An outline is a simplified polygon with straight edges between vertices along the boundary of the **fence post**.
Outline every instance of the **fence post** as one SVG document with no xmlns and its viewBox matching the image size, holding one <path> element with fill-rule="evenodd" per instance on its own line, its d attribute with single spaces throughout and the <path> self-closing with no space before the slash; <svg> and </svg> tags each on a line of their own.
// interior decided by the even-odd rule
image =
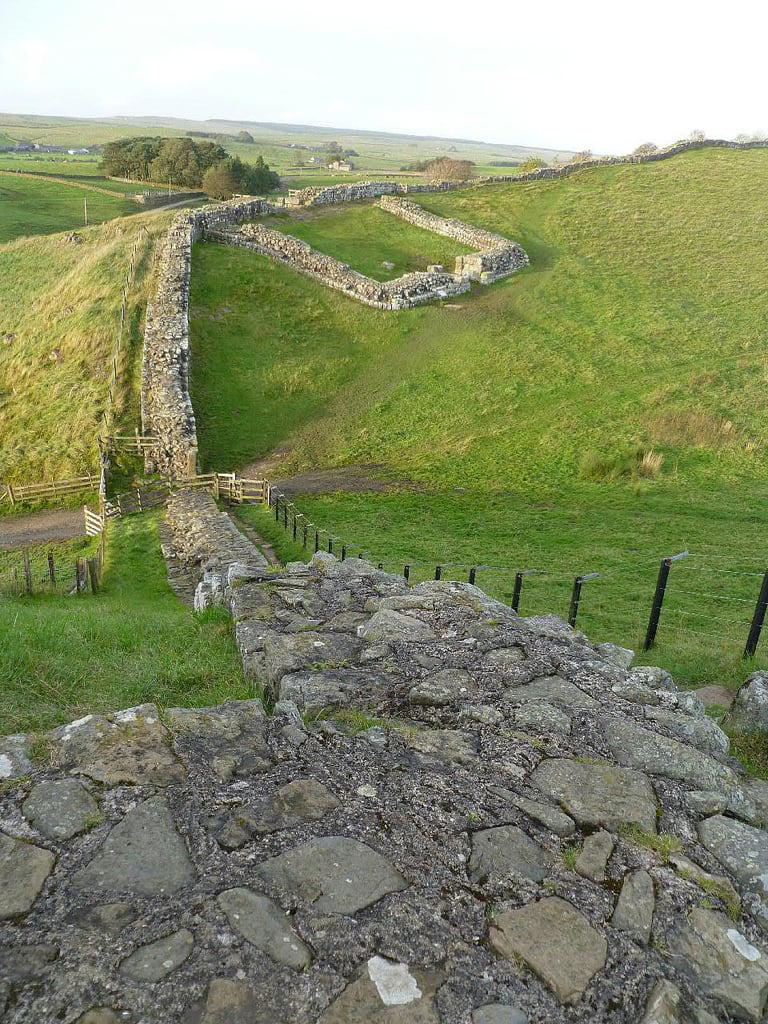
<svg viewBox="0 0 768 1024">
<path fill-rule="evenodd" d="M 346 559 L 346 545 L 342 543 L 341 554 L 341 561 L 347 560 Z"/>
<path fill-rule="evenodd" d="M 744 658 L 753 657 L 756 652 L 765 618 L 768 607 L 768 570 L 764 575 L 759 595 L 751 625 L 744 653 Z"/>
<path fill-rule="evenodd" d="M 274 505 L 275 515 L 275 521 L 279 523 L 279 510 L 280 494 L 276 492 Z"/>
<path fill-rule="evenodd" d="M 33 591 L 30 559 L 28 550 L 24 549 L 22 554 L 23 560 L 23 570 L 25 582 L 25 590 L 28 595 L 31 595 Z"/>
<path fill-rule="evenodd" d="M 574 582 L 571 600 L 569 609 L 568 622 L 571 627 L 575 627 L 581 595 L 582 587 L 584 582 L 598 577 L 599 573 L 592 573 L 582 576 L 576 576 Z"/>
<path fill-rule="evenodd" d="M 644 652 L 651 649 L 654 645 L 671 565 L 675 561 L 687 556 L 687 551 L 677 555 L 665 558 L 661 560 L 648 626 L 643 647 Z"/>
<path fill-rule="evenodd" d="M 316 554 L 319 550 L 319 546 L 320 544 L 319 539 L 319 535 L 320 531 L 316 527 L 315 532 L 314 550 Z"/>
<path fill-rule="evenodd" d="M 469 574 L 468 581 L 470 585 L 475 585 L 476 575 L 478 567 L 474 566 L 470 568 Z"/>
<path fill-rule="evenodd" d="M 55 573 L 55 565 L 53 553 L 49 551 L 47 556 L 49 579 L 52 587 L 55 587 L 56 582 Z"/>
<path fill-rule="evenodd" d="M 298 540 L 297 539 L 297 522 L 298 518 L 302 514 L 297 514 L 294 507 L 293 515 L 292 536 L 294 541 Z"/>
<path fill-rule="evenodd" d="M 306 549 L 307 545 L 309 524 L 305 519 L 303 526 L 303 548 Z"/>
<path fill-rule="evenodd" d="M 91 585 L 92 593 L 97 594 L 99 582 L 98 577 L 98 561 L 95 557 L 87 560 L 87 567 Z"/>
<path fill-rule="evenodd" d="M 435 574 L 434 578 L 435 580 L 439 580 L 441 579 L 442 569 L 442 565 L 437 565 L 435 569 Z"/>
<path fill-rule="evenodd" d="M 13 487 L 10 483 L 7 485 L 7 489 L 10 500 L 12 506 L 15 505 L 15 497 Z"/>
<path fill-rule="evenodd" d="M 410 571 L 411 566 L 409 564 L 405 564 L 403 572 L 403 576 L 407 583 L 409 581 Z"/>
<path fill-rule="evenodd" d="M 537 570 L 522 570 L 516 572 L 511 604 L 511 608 L 516 612 L 519 612 L 519 606 L 522 587 L 525 576 L 535 574 Z"/>
</svg>

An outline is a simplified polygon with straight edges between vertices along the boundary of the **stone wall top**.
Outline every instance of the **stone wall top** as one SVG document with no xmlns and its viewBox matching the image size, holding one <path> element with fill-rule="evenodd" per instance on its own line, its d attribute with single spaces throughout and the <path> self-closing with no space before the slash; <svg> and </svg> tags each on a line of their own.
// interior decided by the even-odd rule
<svg viewBox="0 0 768 1024">
<path fill-rule="evenodd" d="M 91 715 L 46 734 L 1 739 L 0 994 L 8 1024 L 47 1021 L 114 1024 L 130 1017 L 148 1024 L 216 1024 L 224 1019 L 302 1024 L 358 1024 L 387 1019 L 434 1024 L 598 1024 L 693 1024 L 764 1019 L 768 994 L 768 905 L 766 901 L 768 788 L 728 756 L 728 738 L 704 715 L 700 702 L 657 668 L 631 668 L 631 651 L 590 642 L 556 619 L 525 619 L 468 584 L 434 581 L 414 587 L 357 559 L 341 562 L 324 553 L 275 573 L 255 567 L 215 595 L 230 610 L 247 675 L 264 698 L 190 709 L 146 705 L 107 715 Z M 188 522 L 172 512 L 174 544 L 187 544 Z"/>
</svg>

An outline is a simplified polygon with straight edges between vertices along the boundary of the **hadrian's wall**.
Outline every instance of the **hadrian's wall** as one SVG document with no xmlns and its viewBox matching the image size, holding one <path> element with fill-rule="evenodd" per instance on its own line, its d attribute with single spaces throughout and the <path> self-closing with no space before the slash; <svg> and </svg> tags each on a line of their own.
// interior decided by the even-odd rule
<svg viewBox="0 0 768 1024">
<path fill-rule="evenodd" d="M 413 272 L 390 281 L 381 282 L 355 271 L 345 264 L 315 249 L 295 237 L 259 224 L 248 224 L 237 230 L 207 232 L 207 236 L 212 239 L 260 253 L 287 265 L 335 290 L 341 291 L 366 305 L 387 310 L 399 310 L 462 293 L 470 289 L 469 280 L 446 272 Z"/>
<path fill-rule="evenodd" d="M 196 473 L 197 445 L 195 418 L 188 391 L 189 367 L 189 292 L 192 246 L 203 230 L 244 222 L 274 209 L 263 199 L 235 199 L 230 202 L 177 214 L 158 251 L 155 294 L 147 307 L 143 356 L 141 403 L 143 432 L 157 437 L 157 445 L 148 455 L 148 468 L 168 476 L 185 478 Z"/>
<path fill-rule="evenodd" d="M 199 603 L 219 602 L 230 612 L 246 676 L 264 696 L 202 708 L 141 707 L 84 717 L 47 733 L 0 738 L 0 1010 L 5 1024 L 58 1021 L 68 1024 L 235 1024 L 715 1024 L 765 1020 L 768 998 L 768 783 L 748 777 L 694 693 L 680 691 L 664 670 L 632 666 L 631 651 L 589 641 L 555 618 L 523 618 L 469 584 L 430 580 L 415 587 L 356 558 L 340 562 L 325 553 L 273 572 L 255 564 L 206 493 L 176 496 L 167 523 L 174 549 L 204 576 L 210 564 L 241 567 L 197 588 Z"/>
<path fill-rule="evenodd" d="M 386 196 L 381 198 L 379 204 L 381 208 L 421 228 L 450 238 L 478 251 L 456 257 L 455 273 L 459 276 L 465 276 L 485 284 L 511 274 L 529 263 L 528 256 L 520 245 L 501 236 L 453 218 L 445 218 L 430 212 L 413 202 Z"/>
<path fill-rule="evenodd" d="M 721 148 L 743 150 L 768 147 L 768 141 L 733 142 L 728 140 L 707 139 L 700 141 L 684 141 L 657 150 L 651 154 L 618 156 L 595 157 L 570 163 L 554 168 L 543 168 L 529 172 L 518 174 L 480 176 L 464 181 L 451 181 L 414 183 L 389 181 L 367 182 L 326 186 L 311 186 L 301 190 L 293 190 L 285 202 L 290 206 L 314 206 L 376 198 L 388 195 L 406 195 L 416 193 L 443 192 L 451 189 L 471 187 L 484 184 L 522 182 L 561 178 L 591 167 L 647 163 L 658 161 L 689 151 L 710 148 Z"/>
</svg>

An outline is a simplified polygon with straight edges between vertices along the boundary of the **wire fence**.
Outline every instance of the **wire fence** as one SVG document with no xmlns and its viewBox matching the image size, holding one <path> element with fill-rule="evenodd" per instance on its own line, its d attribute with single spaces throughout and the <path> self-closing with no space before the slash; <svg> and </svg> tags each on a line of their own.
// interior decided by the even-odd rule
<svg viewBox="0 0 768 1024">
<path fill-rule="evenodd" d="M 689 646 L 697 645 L 709 649 L 739 649 L 746 659 L 757 655 L 768 613 L 768 569 L 763 565 L 724 566 L 716 557 L 685 551 L 648 561 L 587 566 L 578 574 L 547 564 L 506 565 L 428 560 L 378 560 L 376 553 L 356 547 L 343 538 L 308 520 L 285 495 L 273 488 L 268 493 L 271 512 L 289 536 L 308 553 L 325 550 L 341 558 L 362 557 L 414 584 L 427 580 L 454 580 L 472 583 L 525 616 L 556 614 L 591 636 L 607 637 L 634 649 L 651 650 L 658 642 L 685 639 Z"/>
<path fill-rule="evenodd" d="M 104 543 L 99 543 L 94 553 L 86 555 L 64 553 L 51 546 L 42 546 L 19 550 L 0 551 L 0 597 L 40 596 L 45 594 L 72 595 L 98 592 L 102 582 L 105 548 Z"/>
</svg>

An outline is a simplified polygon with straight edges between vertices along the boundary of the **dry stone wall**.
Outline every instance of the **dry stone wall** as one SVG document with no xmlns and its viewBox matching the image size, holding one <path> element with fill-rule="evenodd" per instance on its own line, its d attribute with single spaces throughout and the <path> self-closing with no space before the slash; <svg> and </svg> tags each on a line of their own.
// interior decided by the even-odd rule
<svg viewBox="0 0 768 1024">
<path fill-rule="evenodd" d="M 387 310 L 399 310 L 460 294 L 470 289 L 469 279 L 443 271 L 433 272 L 413 272 L 390 281 L 379 282 L 356 271 L 334 258 L 314 249 L 306 243 L 288 234 L 257 224 L 248 224 L 237 230 L 207 232 L 207 237 L 228 244 L 258 252 L 287 265 L 335 290 L 341 291 L 366 305 Z"/>
<path fill-rule="evenodd" d="M 357 559 L 341 562 L 323 553 L 277 572 L 254 566 L 206 597 L 229 608 L 247 676 L 265 697 L 206 708 L 158 710 L 153 704 L 85 718 L 41 735 L 0 739 L 0 1010 L 9 1024 L 51 1021 L 85 1024 L 372 1024 L 713 1024 L 764 1020 L 768 998 L 768 831 L 768 785 L 746 777 L 716 723 L 660 669 L 631 667 L 632 652 L 588 641 L 555 618 L 524 619 L 469 584 L 433 581 L 414 587 Z M 223 565 L 243 558 L 238 539 L 229 553 L 209 500 L 178 497 L 167 522 L 177 550 L 201 570 L 200 553 L 216 548 Z M 189 540 L 200 516 L 210 525 Z"/>
<path fill-rule="evenodd" d="M 203 230 L 240 223 L 274 210 L 265 200 L 248 198 L 180 213 L 174 219 L 158 250 L 155 293 L 147 307 L 143 357 L 141 404 L 143 433 L 157 437 L 157 445 L 147 455 L 148 469 L 168 476 L 184 478 L 195 474 L 197 462 L 197 443 L 195 419 L 188 391 L 189 375 L 189 292 L 192 246 Z"/>
<path fill-rule="evenodd" d="M 382 209 L 421 228 L 453 239 L 478 251 L 456 257 L 455 274 L 487 284 L 513 273 L 529 263 L 527 254 L 521 246 L 499 235 L 471 225 L 454 218 L 445 218 L 427 211 L 414 202 L 382 196 L 379 204 Z"/>
<path fill-rule="evenodd" d="M 405 195 L 423 192 L 439 192 L 485 184 L 509 182 L 523 182 L 566 177 L 587 167 L 656 162 L 689 151 L 710 148 L 722 148 L 740 150 L 768 147 L 768 141 L 733 142 L 728 140 L 707 139 L 700 141 L 686 140 L 657 150 L 651 154 L 597 157 L 565 164 L 559 167 L 543 168 L 522 174 L 479 176 L 466 181 L 423 182 L 419 183 L 385 181 L 335 185 L 323 187 L 313 186 L 291 192 L 285 203 L 290 206 L 314 206 L 376 198 L 387 195 Z"/>
</svg>

